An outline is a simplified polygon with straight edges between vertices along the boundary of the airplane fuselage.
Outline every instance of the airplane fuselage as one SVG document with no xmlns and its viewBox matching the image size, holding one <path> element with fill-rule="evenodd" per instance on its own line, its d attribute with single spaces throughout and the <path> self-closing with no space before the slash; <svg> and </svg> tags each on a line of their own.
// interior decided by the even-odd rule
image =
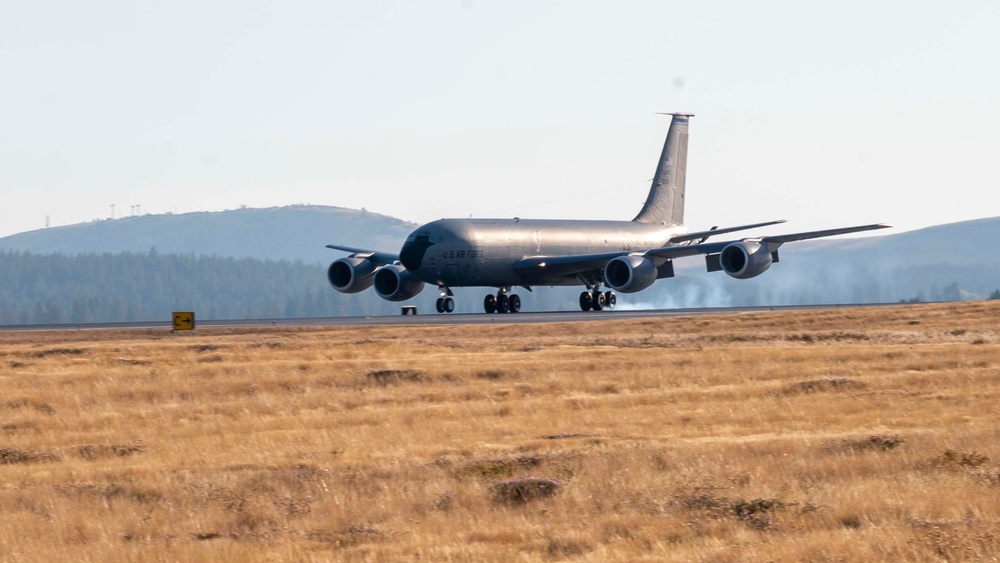
<svg viewBox="0 0 1000 563">
<path fill-rule="evenodd" d="M 549 275 L 542 269 L 528 273 L 515 271 L 514 265 L 522 259 L 537 256 L 561 256 L 636 251 L 663 246 L 673 236 L 686 231 L 683 227 L 649 224 L 625 221 L 542 220 L 514 219 L 442 219 L 421 226 L 409 236 L 400 253 L 400 260 L 405 267 L 423 281 L 440 286 L 478 286 L 482 287 L 580 285 L 579 278 L 559 275 Z"/>
</svg>

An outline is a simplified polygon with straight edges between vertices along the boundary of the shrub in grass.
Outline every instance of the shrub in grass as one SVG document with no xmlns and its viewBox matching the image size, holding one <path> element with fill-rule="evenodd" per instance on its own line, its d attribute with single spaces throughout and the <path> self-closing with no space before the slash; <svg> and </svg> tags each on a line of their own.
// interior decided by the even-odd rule
<svg viewBox="0 0 1000 563">
<path fill-rule="evenodd" d="M 28 451 L 6 448 L 0 448 L 0 465 L 26 464 L 31 463 L 39 463 L 59 461 L 59 456 L 55 453 Z"/>
<path fill-rule="evenodd" d="M 447 511 L 452 509 L 454 505 L 455 499 L 455 494 L 451 491 L 445 491 L 436 501 L 434 507 L 438 510 Z"/>
<path fill-rule="evenodd" d="M 490 489 L 495 503 L 505 505 L 522 505 L 532 501 L 553 496 L 561 489 L 562 483 L 557 479 L 530 477 L 506 480 L 492 485 Z"/>
<path fill-rule="evenodd" d="M 901 436 L 895 435 L 872 435 L 867 438 L 850 442 L 850 446 L 856 450 L 876 450 L 885 452 L 894 449 L 905 442 Z"/>
<path fill-rule="evenodd" d="M 412 369 L 384 369 L 382 370 L 375 370 L 369 371 L 366 375 L 367 379 L 378 385 L 385 386 L 405 382 L 415 382 L 423 379 L 423 374 L 421 371 Z"/>
<path fill-rule="evenodd" d="M 514 457 L 505 457 L 480 461 L 471 464 L 466 468 L 472 473 L 477 474 L 487 478 L 495 478 L 512 476 L 516 470 L 535 468 L 541 465 L 543 461 L 542 457 L 535 455 L 525 455 Z"/>
<path fill-rule="evenodd" d="M 989 458 L 985 455 L 974 452 L 969 453 L 957 452 L 948 448 L 942 455 L 932 460 L 931 465 L 935 467 L 948 468 L 976 468 L 981 466 L 988 462 Z"/>
<path fill-rule="evenodd" d="M 863 382 L 859 382 L 845 377 L 836 377 L 834 378 L 827 378 L 802 382 L 789 386 L 786 390 L 787 393 L 792 394 L 802 393 L 807 394 L 819 392 L 862 389 L 867 386 Z"/>
<path fill-rule="evenodd" d="M 758 498 L 750 500 L 729 498 L 720 496 L 709 490 L 699 490 L 691 494 L 674 499 L 671 504 L 680 506 L 688 510 L 706 513 L 716 518 L 732 518 L 758 530 L 762 530 L 773 526 L 773 514 L 795 504 L 775 499 Z"/>
<path fill-rule="evenodd" d="M 126 457 L 140 453 L 145 450 L 145 446 L 138 444 L 115 444 L 111 445 L 100 444 L 96 445 L 81 445 L 74 448 L 76 454 L 85 459 L 90 460 L 113 457 Z"/>
</svg>

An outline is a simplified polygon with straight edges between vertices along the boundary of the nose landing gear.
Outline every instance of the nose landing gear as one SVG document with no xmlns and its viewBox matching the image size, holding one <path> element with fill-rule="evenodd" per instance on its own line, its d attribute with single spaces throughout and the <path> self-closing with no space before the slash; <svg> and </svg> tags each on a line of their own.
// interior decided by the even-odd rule
<svg viewBox="0 0 1000 563">
<path fill-rule="evenodd" d="M 452 291 L 448 287 L 443 287 L 439 289 L 441 297 L 438 298 L 436 302 L 436 309 L 438 313 L 450 313 L 454 311 L 455 305 Z"/>
<path fill-rule="evenodd" d="M 437 299 L 436 305 L 436 309 L 438 313 L 450 313 L 454 311 L 455 304 L 453 298 L 448 297 L 446 298 L 441 298 Z"/>
</svg>

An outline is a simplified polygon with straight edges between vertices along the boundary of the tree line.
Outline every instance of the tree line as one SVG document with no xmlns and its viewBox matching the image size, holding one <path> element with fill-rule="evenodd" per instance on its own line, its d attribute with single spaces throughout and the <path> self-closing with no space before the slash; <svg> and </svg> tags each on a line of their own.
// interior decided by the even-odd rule
<svg viewBox="0 0 1000 563">
<path fill-rule="evenodd" d="M 81 323 L 168 320 L 172 311 L 194 310 L 200 319 L 293 318 L 400 314 L 399 304 L 380 299 L 373 290 L 347 295 L 336 292 L 328 285 L 325 266 L 297 261 L 168 254 L 151 249 L 144 253 L 39 254 L 0 250 L 0 325 Z M 777 267 L 753 280 L 733 280 L 724 275 L 696 272 L 661 281 L 642 293 L 618 296 L 620 307 L 652 308 L 915 301 L 946 301 L 981 298 L 1000 299 L 1000 290 L 994 290 L 1000 275 L 1000 266 L 906 268 L 876 271 L 857 265 L 845 270 L 846 260 L 819 265 L 803 262 L 790 267 Z M 527 311 L 576 310 L 580 287 L 570 288 L 535 288 L 531 293 L 519 289 Z M 482 297 L 489 288 L 456 288 L 458 312 L 482 312 Z M 418 305 L 422 313 L 432 313 L 437 292 L 430 288 L 406 305 Z"/>
<path fill-rule="evenodd" d="M 80 323 L 167 320 L 173 310 L 195 310 L 201 319 L 288 318 L 382 314 L 399 311 L 397 305 L 383 301 L 373 294 L 348 296 L 337 293 L 327 284 L 325 267 L 301 262 L 206 256 L 161 254 L 152 249 L 148 253 L 52 254 L 41 255 L 19 252 L 0 252 L 0 324 Z"/>
</svg>

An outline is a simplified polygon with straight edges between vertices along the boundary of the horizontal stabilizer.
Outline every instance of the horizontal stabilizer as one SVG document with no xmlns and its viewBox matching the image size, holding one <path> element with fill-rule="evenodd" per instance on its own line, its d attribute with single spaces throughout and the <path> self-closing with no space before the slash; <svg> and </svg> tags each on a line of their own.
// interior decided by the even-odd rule
<svg viewBox="0 0 1000 563">
<path fill-rule="evenodd" d="M 399 261 L 399 255 L 394 253 L 370 250 L 346 246 L 334 245 L 326 245 L 327 248 L 351 253 L 353 257 L 368 259 L 378 264 L 392 264 Z"/>
<path fill-rule="evenodd" d="M 670 239 L 668 243 L 677 243 L 701 239 L 700 242 L 702 242 L 711 236 L 744 230 L 784 223 L 787 220 L 782 219 L 767 222 L 717 229 L 687 233 L 675 236 Z"/>
</svg>

